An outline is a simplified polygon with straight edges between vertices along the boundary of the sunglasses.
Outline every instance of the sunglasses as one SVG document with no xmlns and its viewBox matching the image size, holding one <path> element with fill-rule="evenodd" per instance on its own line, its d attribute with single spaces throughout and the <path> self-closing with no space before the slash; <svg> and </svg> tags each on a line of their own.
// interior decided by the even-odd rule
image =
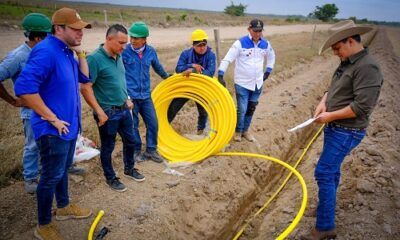
<svg viewBox="0 0 400 240">
<path fill-rule="evenodd" d="M 260 30 L 251 30 L 254 32 L 259 33 L 263 31 L 262 29 Z"/>
<path fill-rule="evenodd" d="M 194 46 L 197 47 L 203 47 L 207 46 L 207 43 L 201 42 L 203 43 L 200 43 Z"/>
</svg>

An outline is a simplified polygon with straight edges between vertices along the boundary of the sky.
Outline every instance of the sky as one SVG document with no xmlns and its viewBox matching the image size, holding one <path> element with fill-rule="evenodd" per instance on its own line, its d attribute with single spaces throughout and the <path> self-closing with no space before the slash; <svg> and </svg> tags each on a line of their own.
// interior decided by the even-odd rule
<svg viewBox="0 0 400 240">
<path fill-rule="evenodd" d="M 234 5 L 241 3 L 247 6 L 246 13 L 265 14 L 290 15 L 302 15 L 307 16 L 309 13 L 314 11 L 316 6 L 321 6 L 328 3 L 333 3 L 338 7 L 339 11 L 337 18 L 347 18 L 355 16 L 358 19 L 366 18 L 369 20 L 400 22 L 400 0 L 332 0 L 330 1 L 322 0 L 240 0 L 233 0 Z M 182 8 L 200 10 L 223 11 L 225 7 L 231 4 L 231 0 L 199 0 L 195 1 L 191 0 L 112 0 L 69 0 L 72 1 L 108 3 L 137 6 L 163 7 L 172 8 Z"/>
</svg>

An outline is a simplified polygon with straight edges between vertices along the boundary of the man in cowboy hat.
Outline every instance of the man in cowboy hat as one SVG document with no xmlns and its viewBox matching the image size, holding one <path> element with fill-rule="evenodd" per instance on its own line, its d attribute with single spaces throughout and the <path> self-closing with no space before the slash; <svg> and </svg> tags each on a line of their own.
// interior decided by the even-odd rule
<svg viewBox="0 0 400 240">
<path fill-rule="evenodd" d="M 315 111 L 316 123 L 327 123 L 324 132 L 324 141 L 323 150 L 316 166 L 315 175 L 319 190 L 318 194 L 319 200 L 316 212 L 316 225 L 309 233 L 301 238 L 316 240 L 336 237 L 335 226 L 336 193 L 338 188 L 340 176 L 340 167 L 346 155 L 359 144 L 365 135 L 371 113 L 377 101 L 383 81 L 379 66 L 362 45 L 360 35 L 373 29 L 369 27 L 357 26 L 350 19 L 336 23 L 330 30 L 332 33 L 320 49 L 320 54 L 330 47 L 335 55 L 339 57 L 341 62 L 334 74 L 329 88 L 322 98 Z"/>
</svg>

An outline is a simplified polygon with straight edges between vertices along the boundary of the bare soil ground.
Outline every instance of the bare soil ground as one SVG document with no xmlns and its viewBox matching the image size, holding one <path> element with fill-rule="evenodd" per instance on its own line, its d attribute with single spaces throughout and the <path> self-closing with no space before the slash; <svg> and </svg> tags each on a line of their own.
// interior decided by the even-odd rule
<svg viewBox="0 0 400 240">
<path fill-rule="evenodd" d="M 139 163 L 137 167 L 145 174 L 146 182 L 138 183 L 122 176 L 122 180 L 129 189 L 123 194 L 113 192 L 105 184 L 98 158 L 83 164 L 90 171 L 84 178 L 71 177 L 71 199 L 96 211 L 103 209 L 106 213 L 100 225 L 111 229 L 106 239 L 231 239 L 246 218 L 255 212 L 278 186 L 287 173 L 284 169 L 270 163 L 254 159 L 219 157 L 211 157 L 201 163 L 176 169 L 185 175 L 181 177 L 161 173 L 166 166 L 149 162 Z M 385 82 L 378 105 L 373 115 L 367 136 L 356 150 L 345 159 L 337 210 L 337 219 L 339 239 L 400 239 L 400 233 L 400 178 L 398 174 L 400 155 L 400 123 L 399 114 L 400 108 L 398 93 L 400 89 L 398 81 L 400 77 L 399 56 L 394 53 L 400 49 L 399 41 L 392 41 L 397 38 L 400 29 L 380 29 L 370 47 L 370 51 L 380 64 L 385 78 Z M 322 56 L 311 56 L 307 59 L 295 58 L 296 64 L 276 72 L 266 86 L 255 115 L 252 130 L 258 141 L 254 143 L 243 142 L 239 143 L 232 142 L 226 151 L 242 151 L 268 154 L 293 164 L 319 125 L 313 125 L 295 133 L 288 133 L 287 129 L 309 118 L 320 97 L 327 87 L 338 60 L 330 54 Z M 36 212 L 35 197 L 24 193 L 22 182 L 17 181 L 0 190 L 0 207 L 1 211 L 0 228 L 0 239 L 32 239 L 32 232 L 36 222 Z M 300 204 L 301 191 L 296 180 L 291 180 L 279 197 L 245 232 L 241 239 L 273 239 L 283 231 L 293 218 Z M 299 168 L 308 185 L 310 207 L 315 207 L 317 190 L 313 177 L 314 166 L 321 151 L 321 136 L 306 156 Z M 91 224 L 92 218 L 87 220 L 56 222 L 66 239 L 84 239 Z M 304 217 L 290 238 L 295 239 L 314 224 L 314 217 Z M 301 34 L 294 34 L 290 43 L 290 35 L 275 39 L 288 44 L 296 43 L 308 44 Z M 122 175 L 121 146 L 119 143 L 113 157 L 115 168 Z M 1 114 L 1 121 L 8 121 L 12 118 L 18 118 L 17 113 Z M 2 141 L 16 141 L 17 137 L 5 135 L 2 128 Z M 1 41 L 1 50 L 12 47 Z M 86 128 L 93 128 L 93 120 L 88 120 Z M 9 44 L 18 42 L 19 38 L 9 38 Z M 283 46 L 276 51 L 294 51 Z M 90 119 L 90 112 L 85 112 L 83 118 Z M 190 115 L 190 110 L 181 117 Z"/>
</svg>

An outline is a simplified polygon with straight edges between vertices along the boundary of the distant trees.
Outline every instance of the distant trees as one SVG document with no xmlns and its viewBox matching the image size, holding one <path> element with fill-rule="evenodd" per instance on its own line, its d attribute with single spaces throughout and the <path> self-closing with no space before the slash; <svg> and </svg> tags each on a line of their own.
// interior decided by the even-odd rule
<svg viewBox="0 0 400 240">
<path fill-rule="evenodd" d="M 231 5 L 226 7 L 225 6 L 224 12 L 229 15 L 236 16 L 244 16 L 245 9 L 247 8 L 247 5 L 244 5 L 240 3 L 239 5 L 234 5 L 232 1 L 231 0 Z"/>
<path fill-rule="evenodd" d="M 309 16 L 312 17 L 319 19 L 325 22 L 326 22 L 333 19 L 337 14 L 339 11 L 335 4 L 326 4 L 321 7 L 320 6 L 316 6 L 316 10 L 315 8 L 314 12 L 310 13 Z"/>
</svg>

